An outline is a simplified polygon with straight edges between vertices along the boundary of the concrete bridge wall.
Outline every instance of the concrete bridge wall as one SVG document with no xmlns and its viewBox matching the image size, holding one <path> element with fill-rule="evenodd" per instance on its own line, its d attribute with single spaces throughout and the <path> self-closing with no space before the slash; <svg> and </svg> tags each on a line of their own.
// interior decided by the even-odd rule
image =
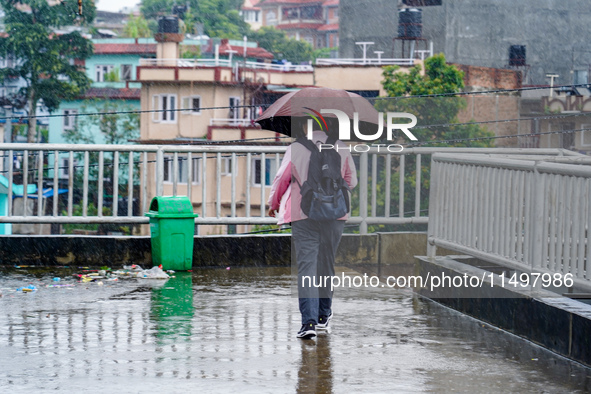
<svg viewBox="0 0 591 394">
<path fill-rule="evenodd" d="M 151 265 L 151 254 L 150 237 L 76 236 L 8 236 L 0 237 L 0 265 L 32 265 L 49 266 L 53 265 L 106 266 L 118 267 L 130 263 L 145 265 Z M 253 267 L 276 266 L 289 266 L 291 259 L 291 236 L 287 234 L 272 235 L 216 236 L 195 237 L 193 267 L 217 267 L 238 266 Z M 427 242 L 426 233 L 381 233 L 368 235 L 344 234 L 337 258 L 337 264 L 341 265 L 365 267 L 374 272 L 396 265 L 407 266 L 411 271 L 415 255 L 425 255 Z"/>
</svg>

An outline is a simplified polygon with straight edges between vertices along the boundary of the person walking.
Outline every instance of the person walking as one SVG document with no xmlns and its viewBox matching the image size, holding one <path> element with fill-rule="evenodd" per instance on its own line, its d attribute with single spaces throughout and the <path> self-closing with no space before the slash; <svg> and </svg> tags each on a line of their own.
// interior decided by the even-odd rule
<svg viewBox="0 0 591 394">
<path fill-rule="evenodd" d="M 349 149 L 343 142 L 329 137 L 324 131 L 313 131 L 311 141 L 304 137 L 304 127 L 298 128 L 301 132 L 298 139 L 288 147 L 272 185 L 268 203 L 270 207 L 269 216 L 278 218 L 278 225 L 291 223 L 292 239 L 298 271 L 298 295 L 302 326 L 296 337 L 304 339 L 310 339 L 316 336 L 316 330 L 327 330 L 333 315 L 332 308 L 332 299 L 333 293 L 330 287 L 330 279 L 325 279 L 335 275 L 334 262 L 337 249 L 343 232 L 349 209 L 349 193 L 357 184 L 356 168 Z M 320 220 L 314 207 L 310 208 L 310 199 L 311 189 L 317 189 L 317 184 L 308 179 L 311 173 L 316 174 L 317 160 L 323 160 L 314 149 L 318 149 L 323 144 L 331 144 L 336 154 L 332 153 L 331 163 L 340 161 L 340 172 L 337 176 L 344 187 L 346 210 L 340 211 L 334 219 L 323 217 Z M 318 171 L 325 170 L 328 166 L 325 162 Z M 338 182 L 333 181 L 336 191 Z M 331 203 L 328 210 L 333 208 Z M 314 218 L 309 217 L 305 212 Z"/>
</svg>

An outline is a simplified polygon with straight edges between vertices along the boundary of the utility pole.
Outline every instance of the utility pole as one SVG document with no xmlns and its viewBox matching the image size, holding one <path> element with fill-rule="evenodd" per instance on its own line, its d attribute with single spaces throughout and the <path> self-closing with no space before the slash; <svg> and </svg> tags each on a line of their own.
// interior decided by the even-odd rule
<svg viewBox="0 0 591 394">
<path fill-rule="evenodd" d="M 4 128 L 4 143 L 12 143 L 12 106 L 10 105 L 3 106 L 6 120 Z M 9 167 L 12 166 L 11 158 L 6 155 L 4 159 L 4 171 L 8 171 Z"/>
</svg>

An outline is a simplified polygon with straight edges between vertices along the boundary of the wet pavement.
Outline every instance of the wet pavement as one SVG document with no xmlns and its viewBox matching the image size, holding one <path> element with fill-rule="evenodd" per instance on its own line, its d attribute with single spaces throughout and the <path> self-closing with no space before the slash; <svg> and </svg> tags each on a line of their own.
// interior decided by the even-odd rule
<svg viewBox="0 0 591 394">
<path fill-rule="evenodd" d="M 5 270 L 0 273 L 0 385 L 2 392 L 43 391 L 142 393 L 165 392 L 271 392 L 334 393 L 351 392 L 587 392 L 591 390 L 591 370 L 554 354 L 528 342 L 417 296 L 407 290 L 350 291 L 335 298 L 332 332 L 311 341 L 297 340 L 295 335 L 300 326 L 297 300 L 291 297 L 289 269 L 234 269 L 228 270 L 201 270 L 177 276 L 167 281 L 136 279 L 98 284 L 77 282 L 64 271 Z M 76 284 L 70 287 L 47 287 L 55 276 L 62 276 L 61 284 Z M 39 289 L 32 293 L 15 292 L 15 288 L 32 284 Z"/>
</svg>

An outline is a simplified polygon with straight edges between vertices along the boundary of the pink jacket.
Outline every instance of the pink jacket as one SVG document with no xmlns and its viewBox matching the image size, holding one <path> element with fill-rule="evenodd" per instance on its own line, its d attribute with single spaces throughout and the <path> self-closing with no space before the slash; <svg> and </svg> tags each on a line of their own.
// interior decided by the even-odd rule
<svg viewBox="0 0 591 394">
<path fill-rule="evenodd" d="M 297 142 L 288 147 L 280 167 L 275 177 L 272 185 L 268 203 L 272 210 L 278 210 L 277 216 L 278 224 L 288 223 L 308 218 L 301 210 L 301 201 L 300 186 L 306 181 L 307 177 L 310 158 L 310 151 L 305 147 Z M 338 150 L 341 157 L 341 170 L 342 176 L 352 190 L 357 184 L 356 168 L 351 155 L 347 147 L 342 141 L 337 141 L 338 146 L 344 148 Z M 313 132 L 313 141 L 318 144 L 326 142 L 327 136 L 324 132 L 318 131 Z M 347 215 L 338 220 L 345 220 L 349 217 Z M 291 182 L 295 178 L 298 182 Z"/>
</svg>

